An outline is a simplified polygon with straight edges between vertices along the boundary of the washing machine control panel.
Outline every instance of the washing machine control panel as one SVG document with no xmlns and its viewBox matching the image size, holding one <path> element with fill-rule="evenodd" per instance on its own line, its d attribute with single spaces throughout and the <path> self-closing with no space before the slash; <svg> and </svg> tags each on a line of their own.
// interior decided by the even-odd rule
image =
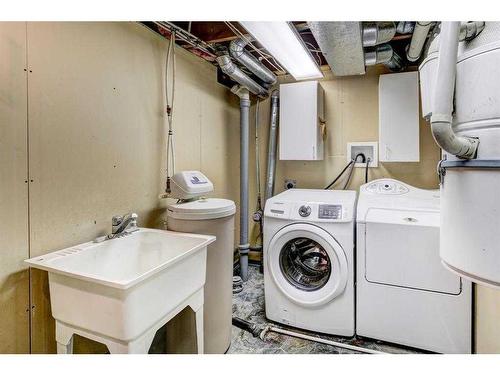
<svg viewBox="0 0 500 375">
<path fill-rule="evenodd" d="M 335 222 L 349 222 L 353 220 L 354 215 L 352 206 L 341 201 L 337 202 L 327 202 L 304 201 L 300 202 L 272 201 L 266 204 L 265 211 L 265 216 L 285 220 L 296 220 L 300 221 L 328 223 Z"/>
<path fill-rule="evenodd" d="M 380 180 L 382 181 L 377 181 L 370 184 L 366 187 L 366 191 L 376 194 L 392 194 L 396 195 L 405 194 L 409 192 L 408 188 L 402 184 L 391 180 Z"/>
<path fill-rule="evenodd" d="M 319 207 L 318 214 L 318 218 L 321 219 L 334 219 L 334 220 L 343 218 L 342 217 L 342 205 L 320 204 Z"/>
</svg>

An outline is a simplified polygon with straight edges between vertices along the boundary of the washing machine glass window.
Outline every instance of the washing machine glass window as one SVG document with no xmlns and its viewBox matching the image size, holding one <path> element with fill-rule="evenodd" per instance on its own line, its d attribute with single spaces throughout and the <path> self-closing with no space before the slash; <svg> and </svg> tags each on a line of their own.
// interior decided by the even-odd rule
<svg viewBox="0 0 500 375">
<path fill-rule="evenodd" d="M 342 293 L 346 286 L 348 275 L 348 266 L 346 256 L 342 248 L 331 234 L 314 225 L 302 223 L 295 223 L 287 226 L 278 231 L 272 238 L 266 251 L 267 271 L 280 291 L 294 303 L 308 307 L 324 305 Z"/>
<path fill-rule="evenodd" d="M 287 241 L 280 251 L 280 268 L 287 281 L 294 286 L 305 291 L 314 291 L 323 287 L 329 280 L 332 269 L 331 261 L 326 250 L 317 242 L 309 238 L 303 237 L 299 237 Z"/>
</svg>

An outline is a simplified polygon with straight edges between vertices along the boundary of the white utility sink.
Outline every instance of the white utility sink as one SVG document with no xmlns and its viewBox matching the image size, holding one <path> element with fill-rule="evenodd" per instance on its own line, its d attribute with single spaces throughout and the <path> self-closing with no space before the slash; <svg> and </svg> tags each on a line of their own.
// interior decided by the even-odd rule
<svg viewBox="0 0 500 375">
<path fill-rule="evenodd" d="M 215 241 L 216 237 L 151 229 L 139 228 L 139 230 L 122 237 L 98 243 L 88 242 L 27 260 L 29 266 L 48 271 L 52 313 L 56 321 L 56 337 L 59 353 L 72 352 L 72 337 L 75 333 L 106 344 L 111 353 L 147 353 L 156 331 L 185 307 L 190 306 L 196 312 L 197 328 L 202 328 L 203 289 L 205 282 L 207 245 Z M 198 346 L 198 351 L 202 351 L 202 339 Z"/>
</svg>

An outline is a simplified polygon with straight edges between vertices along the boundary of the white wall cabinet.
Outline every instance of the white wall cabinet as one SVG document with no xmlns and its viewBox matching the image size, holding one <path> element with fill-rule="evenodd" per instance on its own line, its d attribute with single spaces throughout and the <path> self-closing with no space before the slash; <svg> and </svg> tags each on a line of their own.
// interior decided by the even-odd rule
<svg viewBox="0 0 500 375">
<path fill-rule="evenodd" d="M 279 135 L 279 156 L 280 160 L 323 160 L 324 154 L 324 137 L 325 133 L 324 112 L 324 96 L 323 89 L 318 81 L 308 81 L 280 85 L 280 112 Z"/>
<path fill-rule="evenodd" d="M 420 160 L 419 149 L 419 99 L 418 72 L 402 73 L 381 75 L 379 79 L 379 160 L 382 162 L 417 162 Z"/>
</svg>

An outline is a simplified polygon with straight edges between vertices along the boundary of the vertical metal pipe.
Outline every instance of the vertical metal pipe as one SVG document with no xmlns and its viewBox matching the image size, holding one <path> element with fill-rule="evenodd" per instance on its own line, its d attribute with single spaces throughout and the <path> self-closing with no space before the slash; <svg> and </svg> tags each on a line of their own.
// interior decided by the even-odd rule
<svg viewBox="0 0 500 375">
<path fill-rule="evenodd" d="M 244 92 L 240 92 L 239 97 L 240 95 L 240 242 L 239 247 L 241 277 L 243 281 L 248 281 L 248 262 L 249 242 L 248 233 L 249 193 L 249 114 L 250 102 L 248 90 L 244 90 Z"/>
<path fill-rule="evenodd" d="M 274 187 L 276 164 L 276 151 L 277 135 L 278 127 L 279 105 L 279 94 L 278 90 L 274 90 L 271 95 L 271 116 L 269 132 L 268 150 L 267 173 L 265 195 L 265 202 L 274 195 Z"/>
</svg>

